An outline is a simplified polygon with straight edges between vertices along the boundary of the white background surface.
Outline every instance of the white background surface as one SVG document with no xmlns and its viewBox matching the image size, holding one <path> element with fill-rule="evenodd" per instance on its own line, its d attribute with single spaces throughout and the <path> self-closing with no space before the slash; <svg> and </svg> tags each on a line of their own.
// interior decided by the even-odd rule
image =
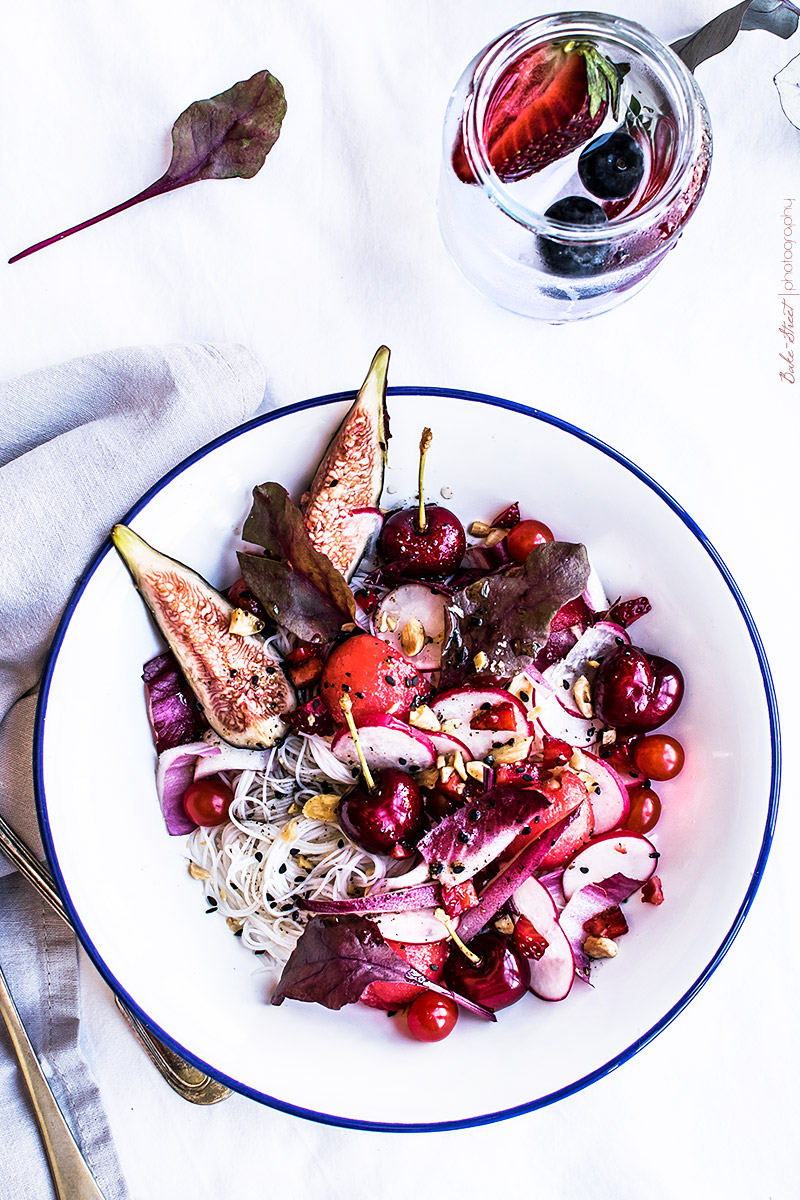
<svg viewBox="0 0 800 1200">
<path fill-rule="evenodd" d="M 152 201 L 11 267 L 0 267 L 3 326 L 0 367 L 5 376 L 127 342 L 242 341 L 264 361 L 271 405 L 359 385 L 374 348 L 383 341 L 393 349 L 391 382 L 470 388 L 535 405 L 587 428 L 644 467 L 689 510 L 725 558 L 755 615 L 772 664 L 788 746 L 800 721 L 791 633 L 797 577 L 796 455 L 800 390 L 779 380 L 783 198 L 798 194 L 800 135 L 781 113 L 771 77 L 800 47 L 754 32 L 697 71 L 714 123 L 715 155 L 708 191 L 682 242 L 641 296 L 616 312 L 575 327 L 540 326 L 493 307 L 465 283 L 440 246 L 435 212 L 440 126 L 449 90 L 473 53 L 504 27 L 548 8 L 545 4 L 471 0 L 361 0 L 273 2 L 262 0 L 130 0 L 124 5 L 29 0 L 8 16 L 0 66 L 4 87 L 0 232 L 2 257 L 135 194 L 165 170 L 171 124 L 183 108 L 266 66 L 283 81 L 290 106 L 280 140 L 255 180 L 206 183 Z M 84 1047 L 101 1086 L 131 1191 L 136 1200 L 311 1192 L 322 1197 L 398 1197 L 443 1186 L 475 1198 L 531 1187 L 545 1197 L 787 1197 L 795 1194 L 797 1036 L 796 893 L 791 887 L 798 829 L 796 784 L 789 754 L 776 846 L 749 920 L 717 973 L 676 1023 L 631 1062 L 584 1092 L 545 1111 L 473 1132 L 395 1136 L 328 1129 L 285 1116 L 236 1097 L 211 1110 L 192 1109 L 169 1091 L 138 1049 L 90 965 L 84 968 Z M 615 11 L 641 20 L 668 41 L 694 29 L 725 4 L 618 0 Z M 458 1087 L 458 1079 L 424 1079 L 419 1087 Z M 365 1090 L 390 1082 L 367 1078 Z"/>
</svg>

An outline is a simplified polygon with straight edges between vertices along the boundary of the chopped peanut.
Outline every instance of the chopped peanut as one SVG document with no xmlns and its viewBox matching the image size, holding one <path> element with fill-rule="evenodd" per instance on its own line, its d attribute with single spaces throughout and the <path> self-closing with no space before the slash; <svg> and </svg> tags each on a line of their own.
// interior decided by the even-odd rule
<svg viewBox="0 0 800 1200">
<path fill-rule="evenodd" d="M 333 821 L 335 818 L 340 799 L 339 795 L 332 793 L 320 793 L 306 801 L 302 810 L 304 816 L 310 820 Z"/>
<path fill-rule="evenodd" d="M 228 632 L 237 636 L 249 636 L 259 633 L 264 627 L 264 623 L 253 614 L 240 608 L 234 608 L 230 615 Z"/>
<path fill-rule="evenodd" d="M 210 872 L 204 868 L 201 867 L 191 860 L 188 867 L 189 873 L 191 877 L 200 880 L 206 880 L 211 878 Z"/>
<path fill-rule="evenodd" d="M 516 738 L 508 744 L 493 748 L 492 753 L 495 763 L 499 764 L 520 762 L 524 760 L 529 754 L 533 739 L 530 737 Z"/>
<path fill-rule="evenodd" d="M 400 638 L 402 650 L 407 657 L 413 657 L 420 653 L 425 644 L 425 632 L 421 622 L 416 618 L 412 617 L 405 625 L 401 632 Z"/>
<path fill-rule="evenodd" d="M 615 941 L 607 937 L 602 937 L 588 936 L 583 943 L 583 949 L 588 956 L 595 959 L 614 958 L 618 952 L 618 947 Z"/>
<path fill-rule="evenodd" d="M 424 731 L 437 732 L 441 732 L 441 723 L 432 709 L 425 705 L 422 705 L 412 710 L 409 717 L 409 723 L 416 728 Z"/>
<path fill-rule="evenodd" d="M 593 718 L 593 709 L 591 691 L 591 687 L 587 678 L 584 674 L 576 679 L 572 689 L 572 693 L 577 707 L 582 716 L 588 719 Z"/>
</svg>

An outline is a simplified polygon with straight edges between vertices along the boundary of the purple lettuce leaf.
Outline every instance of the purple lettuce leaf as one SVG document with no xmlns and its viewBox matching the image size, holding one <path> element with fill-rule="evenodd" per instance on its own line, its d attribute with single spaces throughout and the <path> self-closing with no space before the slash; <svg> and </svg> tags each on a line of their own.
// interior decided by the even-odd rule
<svg viewBox="0 0 800 1200">
<path fill-rule="evenodd" d="M 144 665 L 142 677 L 144 681 L 147 707 L 156 750 L 158 753 L 176 746 L 197 741 L 208 726 L 207 722 L 184 675 L 171 651 L 167 651 L 152 659 Z"/>
<path fill-rule="evenodd" d="M 168 833 L 174 836 L 187 834 L 197 828 L 197 824 L 187 816 L 183 804 L 183 797 L 188 787 L 193 781 L 196 762 L 199 757 L 220 756 L 221 750 L 202 741 L 191 744 L 176 746 L 165 751 L 159 755 L 156 770 L 157 791 Z"/>
<path fill-rule="evenodd" d="M 466 671 L 481 651 L 486 657 L 485 671 L 496 676 L 512 676 L 529 666 L 539 650 L 547 643 L 553 618 L 566 603 L 582 595 L 589 577 L 589 563 L 585 547 L 579 544 L 551 542 L 534 547 L 523 565 L 483 577 L 456 592 L 448 609 L 448 630 L 443 649 L 441 686 L 449 686 Z"/>
<path fill-rule="evenodd" d="M 382 912 L 395 913 L 433 907 L 441 904 L 441 886 L 429 883 L 420 885 L 339 900 L 318 900 L 312 898 L 298 901 L 299 905 L 308 911 L 328 915 L 367 914 Z"/>
<path fill-rule="evenodd" d="M 468 944 L 511 897 L 518 887 L 535 872 L 561 835 L 579 815 L 577 807 L 539 837 L 526 845 L 523 849 L 481 892 L 477 905 L 462 916 L 458 928 L 459 937 Z"/>
<path fill-rule="evenodd" d="M 454 886 L 471 878 L 496 858 L 521 831 L 538 823 L 540 813 L 548 808 L 550 803 L 544 795 L 536 791 L 507 784 L 493 788 L 444 818 L 419 841 L 417 848 L 438 881 L 446 886 Z"/>
<path fill-rule="evenodd" d="M 592 917 L 626 900 L 643 885 L 641 880 L 633 880 L 619 872 L 599 883 L 590 884 L 574 893 L 560 914 L 559 922 L 571 945 L 576 963 L 576 974 L 588 983 L 592 961 L 583 948 L 585 938 L 584 923 Z"/>
<path fill-rule="evenodd" d="M 308 923 L 285 967 L 271 1003 L 279 1006 L 286 998 L 317 1003 L 334 1010 L 359 1001 L 368 985 L 374 982 L 408 983 L 448 996 L 463 1007 L 488 1020 L 496 1019 L 491 1011 L 432 981 L 393 952 L 373 923 L 358 915 L 341 916 L 315 916 Z"/>
<path fill-rule="evenodd" d="M 147 200 L 201 180 L 233 178 L 251 178 L 258 172 L 279 135 L 286 108 L 283 86 L 265 69 L 216 96 L 192 103 L 177 119 L 172 130 L 172 157 L 166 172 L 155 182 L 132 198 L 92 218 L 40 242 L 13 256 L 8 262 L 13 263 L 55 242 Z"/>
<path fill-rule="evenodd" d="M 275 621 L 306 642 L 329 641 L 339 633 L 343 624 L 355 621 L 356 609 L 353 594 L 341 574 L 324 554 L 315 549 L 308 534 L 300 510 L 294 505 L 285 489 L 276 483 L 267 483 L 254 488 L 252 509 L 244 525 L 243 536 L 245 540 L 264 547 L 265 556 L 239 552 L 238 558 L 245 584 Z"/>
</svg>

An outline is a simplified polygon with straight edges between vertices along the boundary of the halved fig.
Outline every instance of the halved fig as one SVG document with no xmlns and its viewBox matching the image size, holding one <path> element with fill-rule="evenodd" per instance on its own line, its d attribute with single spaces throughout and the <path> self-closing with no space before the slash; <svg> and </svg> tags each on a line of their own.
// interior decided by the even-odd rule
<svg viewBox="0 0 800 1200">
<path fill-rule="evenodd" d="M 383 487 L 388 433 L 385 399 L 389 349 L 382 345 L 375 355 L 366 378 L 354 403 L 326 449 L 300 507 L 311 540 L 315 548 L 326 555 L 348 581 L 366 549 L 381 528 L 382 516 L 378 509 Z"/>
<path fill-rule="evenodd" d="M 136 586 L 179 663 L 212 728 L 229 744 L 254 750 L 273 745 L 287 729 L 281 715 L 296 706 L 296 695 L 278 660 L 266 648 L 262 636 L 237 636 L 228 631 L 233 605 L 193 570 L 155 550 L 127 526 L 117 525 L 112 530 L 112 541 L 130 571 Z"/>
</svg>

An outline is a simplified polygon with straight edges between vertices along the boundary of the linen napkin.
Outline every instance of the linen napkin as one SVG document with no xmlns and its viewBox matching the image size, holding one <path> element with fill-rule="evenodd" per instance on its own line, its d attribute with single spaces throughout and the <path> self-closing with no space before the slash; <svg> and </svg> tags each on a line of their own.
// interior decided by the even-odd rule
<svg viewBox="0 0 800 1200">
<path fill-rule="evenodd" d="M 263 369 L 245 348 L 231 345 L 171 345 L 126 348 L 61 364 L 0 385 L 0 522 L 3 528 L 0 585 L 0 812 L 31 846 L 41 854 L 34 808 L 31 763 L 33 721 L 39 676 L 62 611 L 84 567 L 113 525 L 163 473 L 209 440 L 254 414 L 264 395 Z M 126 1200 L 127 1195 L 99 1094 L 80 1051 L 78 969 L 75 939 L 0 854 L 0 960 L 23 1020 L 61 1108 L 107 1200 Z M 48 1200 L 54 1193 L 24 1084 L 18 1071 L 4 1027 L 0 1021 L 0 1106 L 3 1117 L 3 1163 L 0 1169 L 0 1200 Z"/>
</svg>

